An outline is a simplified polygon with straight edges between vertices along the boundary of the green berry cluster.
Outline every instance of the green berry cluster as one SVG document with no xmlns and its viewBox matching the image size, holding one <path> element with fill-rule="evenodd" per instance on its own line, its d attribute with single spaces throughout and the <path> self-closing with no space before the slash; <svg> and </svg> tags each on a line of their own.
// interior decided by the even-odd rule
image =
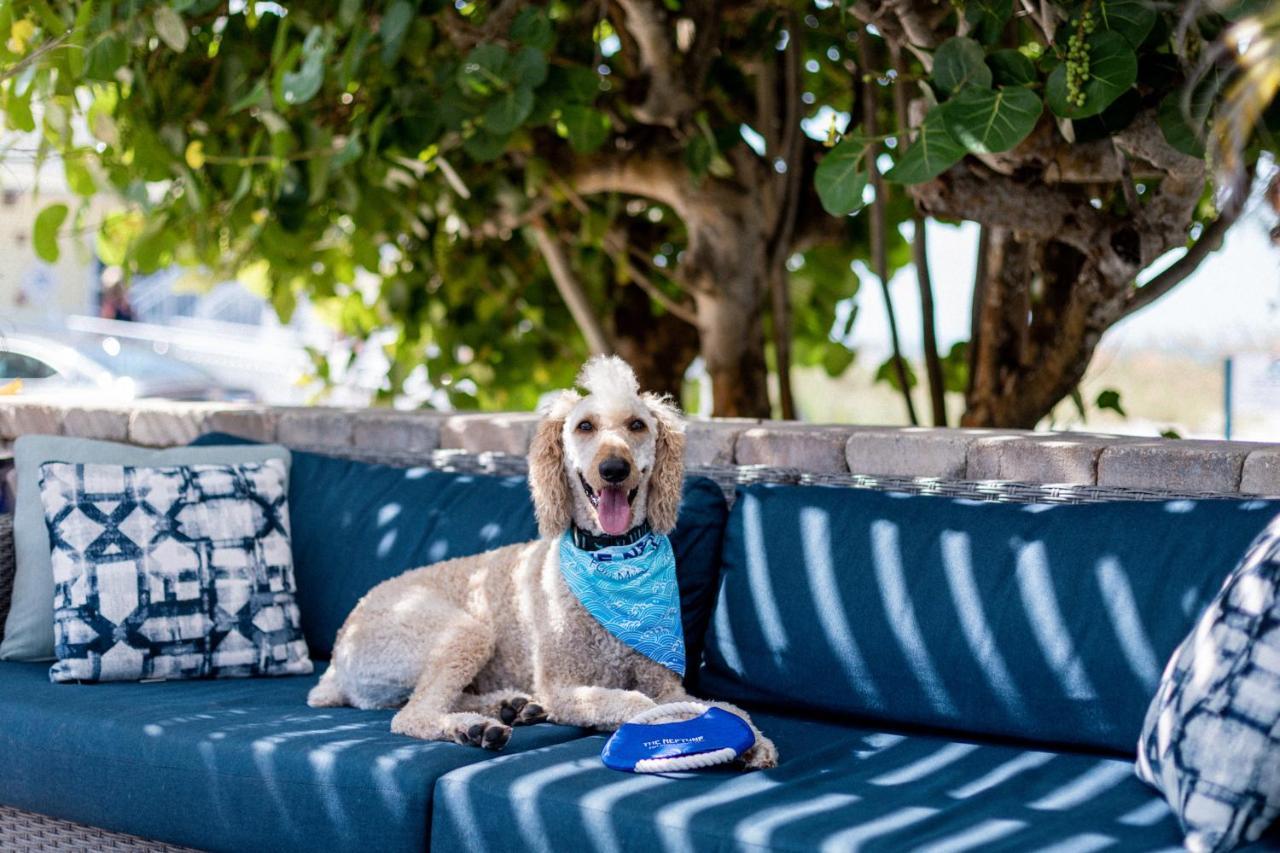
<svg viewBox="0 0 1280 853">
<path fill-rule="evenodd" d="M 1067 101 L 1078 108 L 1083 108 L 1086 100 L 1084 86 L 1090 78 L 1090 58 L 1086 39 L 1096 29 L 1096 21 L 1090 8 L 1086 7 L 1081 16 L 1075 31 L 1069 37 L 1066 64 Z"/>
</svg>

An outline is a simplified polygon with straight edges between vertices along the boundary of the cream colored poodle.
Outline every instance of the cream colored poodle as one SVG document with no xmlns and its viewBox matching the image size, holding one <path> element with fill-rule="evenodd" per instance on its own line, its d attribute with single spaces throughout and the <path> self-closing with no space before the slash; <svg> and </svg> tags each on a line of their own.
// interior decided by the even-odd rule
<svg viewBox="0 0 1280 853">
<path fill-rule="evenodd" d="M 499 750 L 509 741 L 512 726 L 545 721 L 609 731 L 656 704 L 689 700 L 678 674 L 626 645 L 598 623 L 568 587 L 559 568 L 559 541 L 571 523 L 594 536 L 622 535 L 647 521 L 655 532 L 666 535 L 676 524 L 683 477 L 684 424 L 669 400 L 640 392 L 633 370 L 620 358 L 603 357 L 588 361 L 577 381 L 588 393 L 562 391 L 547 408 L 531 446 L 529 476 L 541 538 L 413 570 L 377 585 L 359 602 L 337 635 L 332 663 L 307 699 L 311 706 L 402 707 L 390 724 L 393 731 L 422 739 L 454 741 Z M 778 762 L 775 746 L 756 730 L 756 744 L 742 759 L 747 768 L 770 768 Z M 714 703 L 747 719 L 746 713 L 723 703 Z"/>
</svg>

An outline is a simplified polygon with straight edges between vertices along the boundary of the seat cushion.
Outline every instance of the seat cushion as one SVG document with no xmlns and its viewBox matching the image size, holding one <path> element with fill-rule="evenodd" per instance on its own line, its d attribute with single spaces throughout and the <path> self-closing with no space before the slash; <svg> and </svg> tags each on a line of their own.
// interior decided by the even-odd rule
<svg viewBox="0 0 1280 853">
<path fill-rule="evenodd" d="M 1280 509 L 1280 502 L 1224 500 L 1037 505 L 989 503 L 831 487 L 757 485 L 741 489 L 726 532 L 721 592 L 708 642 L 702 688 L 708 695 L 793 709 L 948 728 L 958 732 L 1014 736 L 1051 744 L 1077 744 L 1133 756 L 1145 713 L 1166 662 L 1250 542 Z"/>
<path fill-rule="evenodd" d="M 598 756 L 605 738 L 598 735 L 461 768 L 442 776 L 437 784 L 431 834 L 432 853 L 520 850 L 633 851 L 821 850 L 948 851 L 977 850 L 1174 850 L 1180 846 L 1181 833 L 1165 802 L 1135 778 L 1131 762 L 1095 755 L 1051 752 L 759 714 L 754 721 L 777 742 L 783 762 L 773 770 L 743 774 L 724 769 L 663 776 L 629 775 L 604 768 Z M 1257 849 L 1280 849 L 1268 841 Z"/>
<path fill-rule="evenodd" d="M 527 483 L 523 477 L 499 477 L 386 466 L 299 451 L 294 453 L 289 495 L 297 595 L 307 641 L 316 658 L 328 659 L 337 630 L 363 594 L 379 582 L 416 567 L 538 537 Z M 671 539 L 676 556 L 689 667 L 694 672 L 717 593 L 720 548 L 728 510 L 722 490 L 708 478 L 686 478 L 679 520 Z M 246 440 L 225 434 L 210 434 L 197 438 L 196 444 L 242 443 Z"/>
<path fill-rule="evenodd" d="M 51 684 L 47 665 L 0 662 L 0 804 L 209 851 L 368 850 L 425 850 L 434 781 L 446 772 L 495 755 L 479 748 L 419 741 L 389 732 L 390 711 L 306 707 L 305 696 L 317 677 L 138 684 Z M 505 755 L 581 737 L 582 730 L 546 724 L 515 730 Z"/>
</svg>

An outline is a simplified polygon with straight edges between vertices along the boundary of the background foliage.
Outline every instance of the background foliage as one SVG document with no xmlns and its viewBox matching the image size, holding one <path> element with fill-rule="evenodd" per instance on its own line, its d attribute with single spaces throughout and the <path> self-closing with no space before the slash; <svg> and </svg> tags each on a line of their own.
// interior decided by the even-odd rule
<svg viewBox="0 0 1280 853">
<path fill-rule="evenodd" d="M 702 0 L 567 2 L 226 2 L 222 0 L 8 0 L 0 3 L 0 94 L 7 128 L 37 134 L 41 156 L 59 155 L 81 206 L 49 205 L 35 220 L 34 246 L 50 260 L 73 231 L 93 230 L 100 258 L 134 276 L 178 263 L 211 282 L 233 276 L 267 296 L 286 320 L 303 294 L 349 336 L 394 328 L 386 396 L 419 369 L 459 407 L 529 408 L 540 392 L 564 383 L 589 349 L 616 349 L 637 363 L 648 385 L 678 392 L 687 365 L 700 355 L 712 374 L 717 414 L 769 414 L 766 368 L 783 373 L 772 408 L 791 415 L 786 378 L 792 365 L 821 366 L 833 376 L 850 367 L 852 312 L 837 310 L 860 286 L 852 262 L 880 282 L 924 252 L 920 213 L 982 222 L 1013 245 L 1033 246 L 1037 263 L 1004 275 L 1022 282 L 1021 298 L 1058 305 L 1033 283 L 1056 275 L 1057 251 L 1004 225 L 1044 192 L 1107 217 L 1097 235 L 1136 241 L 1121 270 L 1109 257 L 1086 258 L 1062 289 L 1110 282 L 1121 302 L 1137 293 L 1136 273 L 1198 226 L 1224 219 L 1203 171 L 1208 125 L 1229 106 L 1240 51 L 1216 49 L 1230 29 L 1262 4 L 1200 9 L 1193 16 L 1142 0 L 905 2 L 719 3 Z M 1036 375 L 1025 351 L 992 350 L 1004 373 L 983 369 L 977 312 L 974 341 L 928 358 L 925 382 L 970 395 L 971 423 L 1033 422 L 1078 384 L 1099 331 L 1049 341 L 1070 368 Z M 1122 236 L 1118 226 L 1178 182 L 1194 184 L 1193 202 L 1168 234 Z M 1274 93 L 1266 82 L 1228 137 L 1237 174 L 1253 174 Z M 983 383 L 1008 385 L 1018 369 L 1046 390 L 1025 412 L 982 401 Z M 1116 153 L 1087 176 L 1054 176 L 1045 162 L 1101 146 Z M 1150 115 L 1178 162 L 1128 143 Z M 879 376 L 899 389 L 918 381 L 905 361 L 889 359 Z M 960 191 L 983 168 L 1001 180 L 982 201 Z M 116 212 L 93 222 L 89 199 L 111 195 Z M 1074 315 L 1056 308 L 1047 324 L 1066 327 Z"/>
</svg>

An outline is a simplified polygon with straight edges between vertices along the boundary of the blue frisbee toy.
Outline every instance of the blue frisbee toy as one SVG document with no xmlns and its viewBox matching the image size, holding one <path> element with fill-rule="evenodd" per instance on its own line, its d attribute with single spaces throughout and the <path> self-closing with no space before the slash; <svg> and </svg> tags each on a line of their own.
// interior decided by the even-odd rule
<svg viewBox="0 0 1280 853">
<path fill-rule="evenodd" d="M 755 745 L 755 737 L 748 724 L 735 714 L 695 702 L 681 702 L 660 705 L 641 714 L 622 726 L 610 737 L 601 753 L 602 762 L 611 769 L 635 773 L 664 773 L 706 768 L 732 761 Z"/>
</svg>

